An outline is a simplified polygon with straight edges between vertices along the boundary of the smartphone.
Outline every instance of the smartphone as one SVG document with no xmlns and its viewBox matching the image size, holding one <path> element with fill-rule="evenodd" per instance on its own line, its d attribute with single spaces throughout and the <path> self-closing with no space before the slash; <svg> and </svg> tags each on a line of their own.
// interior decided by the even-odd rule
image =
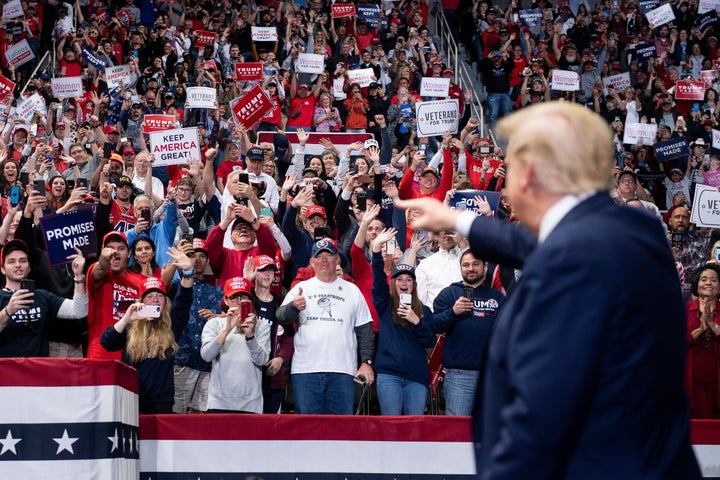
<svg viewBox="0 0 720 480">
<path fill-rule="evenodd" d="M 413 304 L 412 303 L 412 295 L 410 294 L 400 294 L 399 296 L 399 300 L 400 304 L 409 305 Z"/>
<path fill-rule="evenodd" d="M 69 180 L 66 180 L 67 189 L 69 190 L 73 190 L 75 187 L 75 181 L 71 179 L 67 179 Z"/>
<path fill-rule="evenodd" d="M 240 310 L 241 322 L 245 322 L 248 316 L 252 314 L 253 310 L 253 304 L 251 300 L 249 300 L 245 299 L 240 302 Z"/>
<path fill-rule="evenodd" d="M 717 246 L 715 250 L 715 256 L 716 260 L 720 261 L 720 246 Z"/>
<path fill-rule="evenodd" d="M 142 219 L 147 221 L 150 225 L 152 225 L 152 221 L 151 212 L 149 209 L 146 209 L 141 211 L 141 217 Z"/>
<path fill-rule="evenodd" d="M 30 291 L 34 291 L 35 287 L 35 281 L 32 279 L 23 279 L 21 280 L 20 281 L 20 289 L 22 289 Z"/>
<path fill-rule="evenodd" d="M 472 300 L 474 296 L 474 288 L 470 286 L 464 286 L 463 289 L 463 297 Z"/>
<path fill-rule="evenodd" d="M 235 202 L 246 207 L 248 206 L 248 199 L 244 197 L 236 196 L 232 197 L 234 198 Z"/>
<path fill-rule="evenodd" d="M 20 190 L 21 192 L 20 186 L 15 186 L 11 187 L 10 194 L 10 206 L 15 207 L 20 203 Z"/>
<path fill-rule="evenodd" d="M 78 178 L 76 185 L 79 188 L 88 188 L 88 180 L 85 178 Z"/>
<path fill-rule="evenodd" d="M 418 233 L 418 241 L 422 243 L 430 241 L 429 240 L 429 236 L 428 231 L 424 230 L 419 230 Z"/>
<path fill-rule="evenodd" d="M 305 191 L 309 192 L 313 192 L 314 188 L 314 186 L 313 184 L 309 182 L 305 182 L 304 185 L 304 187 Z"/>
<path fill-rule="evenodd" d="M 239 182 L 242 183 L 249 185 L 249 174 L 247 173 L 240 173 L 239 176 Z"/>
<path fill-rule="evenodd" d="M 694 103 L 693 106 L 693 112 L 696 113 L 700 113 L 700 104 L 698 103 Z"/>
<path fill-rule="evenodd" d="M 358 192 L 356 198 L 357 202 L 357 206 L 360 211 L 366 211 L 367 207 L 367 193 L 365 192 Z"/>
<path fill-rule="evenodd" d="M 30 133 L 35 136 L 37 136 L 37 131 L 38 125 L 34 123 L 30 125 Z"/>
<path fill-rule="evenodd" d="M 272 217 L 272 210 L 268 207 L 262 207 L 260 211 L 260 216 L 271 217 Z"/>
<path fill-rule="evenodd" d="M 325 238 L 328 237 L 328 232 L 326 228 L 324 227 L 316 227 L 313 233 L 313 237 L 314 241 L 317 241 Z"/>
<path fill-rule="evenodd" d="M 159 318 L 161 313 L 161 307 L 157 305 L 143 305 L 138 308 L 136 312 L 139 317 L 144 318 Z"/>
<path fill-rule="evenodd" d="M 366 385 L 366 377 L 363 375 L 356 375 L 358 376 L 354 377 L 354 382 L 360 385 Z"/>
<path fill-rule="evenodd" d="M 479 153 L 483 155 L 486 155 L 491 154 L 491 147 L 489 146 L 480 146 L 479 149 Z"/>
<path fill-rule="evenodd" d="M 424 153 L 422 154 L 426 154 L 427 148 L 427 144 L 419 144 L 418 147 L 418 151 Z"/>
<path fill-rule="evenodd" d="M 109 158 L 112 153 L 113 144 L 111 143 L 105 142 L 103 145 L 103 155 L 105 159 L 109 159 Z"/>
<path fill-rule="evenodd" d="M 34 190 L 36 190 L 38 195 L 45 195 L 46 189 L 44 180 L 34 180 L 33 185 Z"/>
<path fill-rule="evenodd" d="M 386 253 L 389 255 L 394 255 L 396 248 L 396 243 L 395 239 L 391 239 L 387 242 L 386 247 Z"/>
</svg>

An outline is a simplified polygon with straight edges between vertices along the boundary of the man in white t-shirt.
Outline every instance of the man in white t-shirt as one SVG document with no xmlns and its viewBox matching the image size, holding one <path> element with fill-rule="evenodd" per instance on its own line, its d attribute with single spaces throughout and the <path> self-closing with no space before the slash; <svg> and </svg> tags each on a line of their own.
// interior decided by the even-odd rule
<svg viewBox="0 0 720 480">
<path fill-rule="evenodd" d="M 360 290 L 353 284 L 337 277 L 336 271 L 340 259 L 335 241 L 326 238 L 315 242 L 312 248 L 310 264 L 315 272 L 315 277 L 299 283 L 289 291 L 277 313 L 277 318 L 281 324 L 299 323 L 294 339 L 295 352 L 293 359 L 291 373 L 296 412 L 303 414 L 352 414 L 355 393 L 354 378 L 363 376 L 368 385 L 373 383 L 374 333 L 369 309 Z M 358 351 L 362 364 L 357 368 Z"/>
</svg>

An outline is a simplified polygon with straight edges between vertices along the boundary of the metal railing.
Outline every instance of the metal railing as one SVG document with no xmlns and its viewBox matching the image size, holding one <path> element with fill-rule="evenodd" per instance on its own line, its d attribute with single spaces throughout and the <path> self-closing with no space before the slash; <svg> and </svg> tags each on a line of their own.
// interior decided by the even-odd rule
<svg viewBox="0 0 720 480">
<path fill-rule="evenodd" d="M 470 105 L 471 111 L 471 116 L 477 119 L 480 123 L 481 131 L 485 132 L 484 115 L 484 111 L 478 91 L 477 79 L 469 72 L 466 64 L 460 56 L 459 50 L 452 31 L 446 19 L 442 5 L 440 1 L 435 1 L 431 6 L 428 22 L 428 27 L 440 40 L 439 50 L 442 50 L 445 56 L 445 64 L 455 72 L 456 82 L 463 90 L 471 89 L 473 97 Z"/>
</svg>

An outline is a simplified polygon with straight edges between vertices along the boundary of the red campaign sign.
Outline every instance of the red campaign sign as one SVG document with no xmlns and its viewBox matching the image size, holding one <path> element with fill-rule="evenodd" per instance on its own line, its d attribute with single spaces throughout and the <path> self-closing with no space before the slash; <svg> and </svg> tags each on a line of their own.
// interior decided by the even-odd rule
<svg viewBox="0 0 720 480">
<path fill-rule="evenodd" d="M 154 114 L 144 115 L 144 122 L 143 133 L 149 133 L 174 129 L 176 124 L 177 119 L 174 115 Z"/>
<path fill-rule="evenodd" d="M 195 42 L 196 47 L 201 48 L 199 47 L 204 47 L 209 44 L 214 44 L 218 35 L 214 32 L 201 30 L 198 30 Z"/>
<path fill-rule="evenodd" d="M 675 89 L 675 100 L 689 100 L 694 101 L 698 100 L 703 101 L 706 87 L 704 82 L 700 81 L 677 81 Z"/>
<path fill-rule="evenodd" d="M 711 88 L 713 84 L 717 78 L 717 70 L 703 70 L 699 73 L 701 73 L 701 79 L 705 85 L 706 88 Z"/>
<path fill-rule="evenodd" d="M 356 11 L 355 10 L 355 5 L 352 3 L 336 3 L 332 5 L 332 18 L 338 18 L 349 17 L 355 15 Z"/>
<path fill-rule="evenodd" d="M 273 104 L 260 85 L 255 85 L 246 93 L 231 104 L 232 113 L 237 123 L 242 125 L 249 129 L 263 118 L 269 110 L 273 109 Z"/>
<path fill-rule="evenodd" d="M 218 68 L 216 62 L 212 59 L 207 61 L 200 64 L 200 67 L 205 69 L 206 70 L 210 71 L 211 70 L 218 71 Z"/>
<path fill-rule="evenodd" d="M 127 23 L 133 20 L 133 17 L 131 11 L 127 9 L 123 9 L 119 11 L 118 11 L 116 15 L 119 20 L 123 23 Z"/>
<path fill-rule="evenodd" d="M 255 81 L 263 79 L 263 72 L 264 70 L 262 62 L 246 62 L 244 63 L 236 63 L 235 66 L 236 81 Z"/>
<path fill-rule="evenodd" d="M 13 92 L 16 85 L 15 83 L 0 74 L 0 97 L 9 95 Z"/>
</svg>

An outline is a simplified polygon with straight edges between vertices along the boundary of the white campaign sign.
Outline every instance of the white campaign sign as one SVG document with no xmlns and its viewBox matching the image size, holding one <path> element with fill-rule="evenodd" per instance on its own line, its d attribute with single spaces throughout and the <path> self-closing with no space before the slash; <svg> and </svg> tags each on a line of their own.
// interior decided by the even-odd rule
<svg viewBox="0 0 720 480">
<path fill-rule="evenodd" d="M 580 78 L 576 72 L 556 69 L 557 70 L 552 70 L 552 76 L 551 89 L 561 91 L 575 91 L 580 89 Z"/>
<path fill-rule="evenodd" d="M 43 97 L 36 93 L 26 99 L 17 103 L 16 114 L 23 119 L 25 123 L 30 123 L 35 112 L 39 110 L 46 113 L 46 105 Z"/>
<path fill-rule="evenodd" d="M 82 77 L 59 77 L 51 79 L 52 95 L 57 98 L 70 98 L 81 97 L 84 93 L 82 82 Z"/>
<path fill-rule="evenodd" d="M 24 14 L 20 0 L 11 0 L 3 6 L 2 16 L 4 21 L 5 20 L 24 16 Z"/>
<path fill-rule="evenodd" d="M 274 27 L 258 27 L 254 26 L 251 27 L 252 33 L 251 32 L 253 42 L 275 42 L 278 40 L 277 29 Z"/>
<path fill-rule="evenodd" d="M 216 89 L 209 87 L 187 87 L 187 98 L 185 106 L 187 108 L 208 108 L 212 109 L 217 108 L 216 99 Z"/>
<path fill-rule="evenodd" d="M 374 78 L 374 72 L 372 68 L 367 68 L 365 69 L 361 69 L 351 70 L 347 71 L 348 79 L 350 83 L 354 82 L 358 82 L 361 88 L 368 87 L 373 81 L 377 81 Z"/>
<path fill-rule="evenodd" d="M 670 22 L 675 19 L 675 16 L 671 4 L 667 3 L 657 8 L 647 12 L 646 17 L 649 23 L 656 27 L 663 25 Z"/>
<path fill-rule="evenodd" d="M 612 86 L 619 94 L 625 89 L 631 87 L 631 84 L 629 72 L 619 74 L 605 77 L 602 79 L 604 87 Z"/>
<path fill-rule="evenodd" d="M 712 147 L 715 148 L 720 148 L 720 130 L 717 130 L 713 129 L 712 132 Z"/>
<path fill-rule="evenodd" d="M 200 159 L 199 145 L 197 127 L 188 128 L 176 129 L 150 133 L 149 135 L 152 148 L 151 152 L 154 156 L 154 166 L 163 166 L 187 163 L 190 158 Z"/>
<path fill-rule="evenodd" d="M 638 140 L 642 140 L 643 145 L 654 145 L 657 132 L 657 125 L 653 124 L 632 123 L 628 123 L 625 127 L 623 142 L 625 144 L 630 144 L 634 145 L 638 143 Z"/>
<path fill-rule="evenodd" d="M 18 67 L 34 59 L 35 57 L 26 39 L 24 39 L 8 48 L 5 54 L 6 58 L 9 64 L 15 67 Z"/>
<path fill-rule="evenodd" d="M 130 65 L 118 65 L 120 66 L 107 67 L 105 71 L 106 77 L 106 82 L 109 88 L 120 88 L 120 81 L 124 82 L 127 86 L 130 76 Z"/>
<path fill-rule="evenodd" d="M 459 104 L 457 99 L 451 99 L 447 100 L 442 100 L 416 103 L 416 111 L 417 129 L 418 137 L 426 137 L 440 135 L 447 130 L 454 134 L 458 132 L 459 120 L 460 116 L 459 111 Z"/>
<path fill-rule="evenodd" d="M 343 76 L 339 78 L 333 79 L 333 92 L 335 100 L 343 100 L 347 98 L 347 96 L 343 89 L 345 81 Z"/>
<path fill-rule="evenodd" d="M 449 94 L 450 78 L 428 77 L 423 77 L 421 81 L 420 94 L 423 97 L 447 97 Z"/>
<path fill-rule="evenodd" d="M 303 53 L 298 54 L 297 71 L 303 73 L 322 73 L 325 68 L 325 60 L 323 55 L 317 54 Z"/>
<path fill-rule="evenodd" d="M 700 184 L 696 184 L 695 194 L 692 209 L 690 221 L 700 227 L 720 228 L 720 192 L 715 187 L 711 187 Z"/>
<path fill-rule="evenodd" d="M 706 13 L 712 10 L 716 10 L 720 9 L 720 0 L 700 0 L 698 10 L 698 14 Z"/>
</svg>

